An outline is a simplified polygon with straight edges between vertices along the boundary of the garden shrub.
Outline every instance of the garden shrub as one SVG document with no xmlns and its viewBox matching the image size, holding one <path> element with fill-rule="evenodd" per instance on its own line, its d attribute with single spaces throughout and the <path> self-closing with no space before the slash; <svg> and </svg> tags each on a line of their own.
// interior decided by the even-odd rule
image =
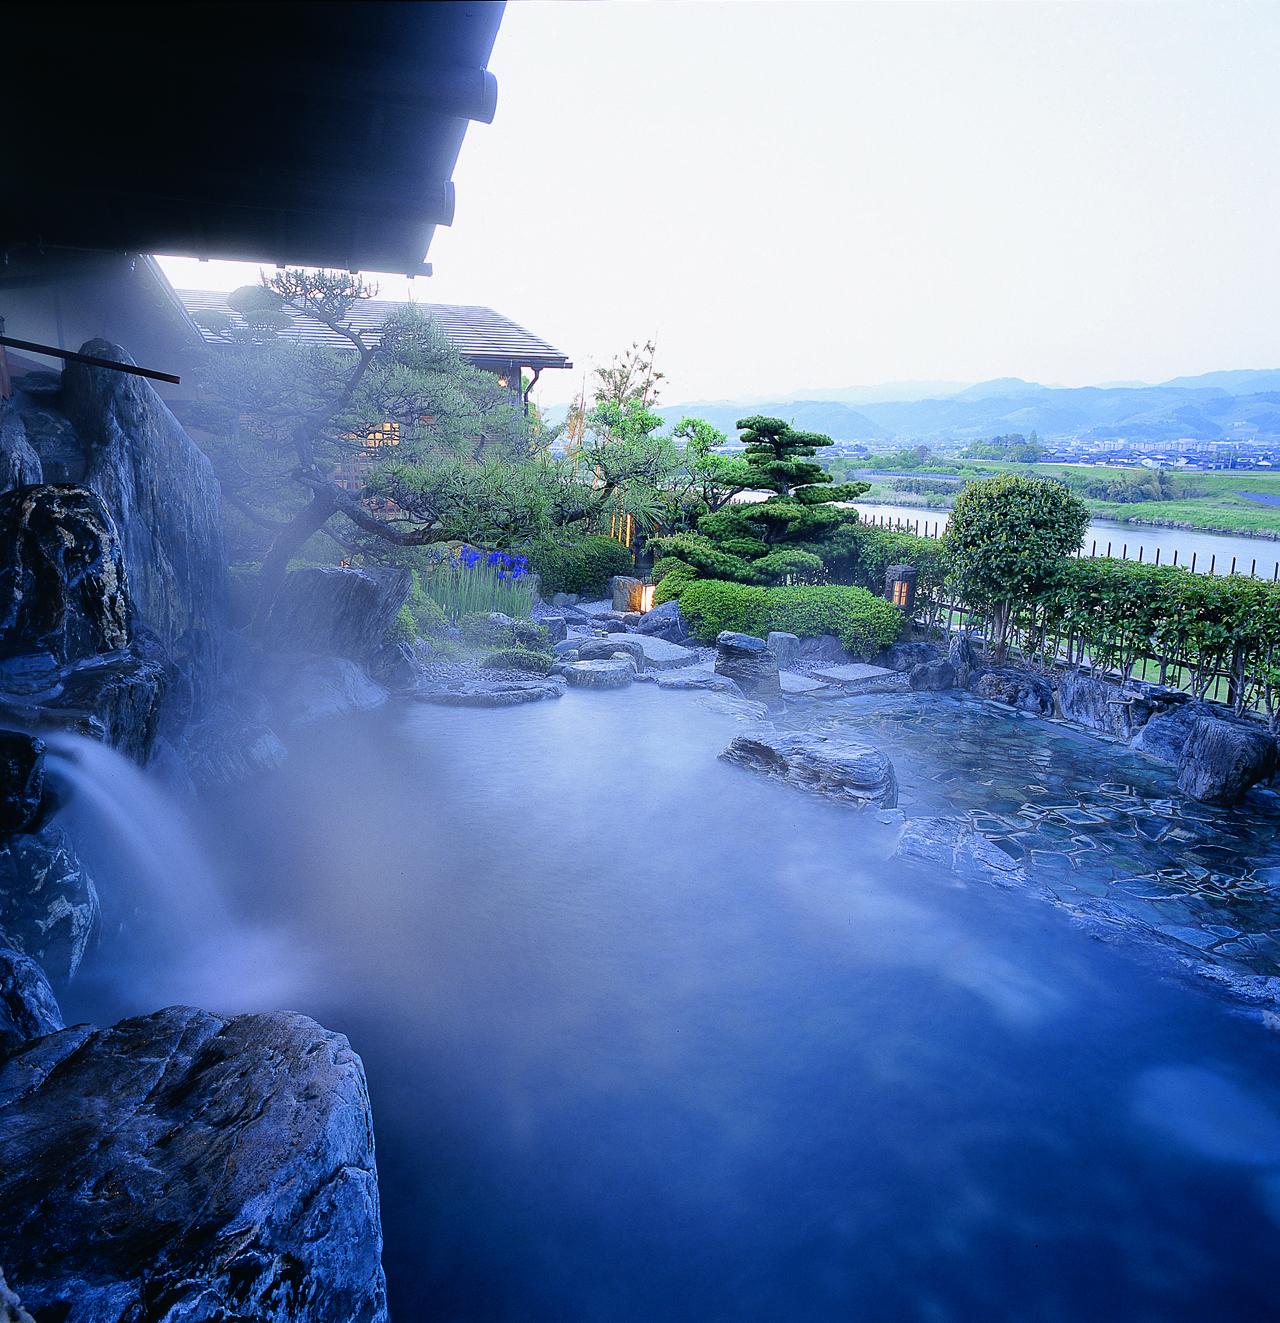
<svg viewBox="0 0 1280 1323">
<path fill-rule="evenodd" d="M 448 627 L 448 620 L 443 608 L 425 589 L 418 571 L 414 569 L 410 596 L 406 605 L 411 613 L 417 634 L 424 637 L 433 638 L 444 637 Z"/>
<path fill-rule="evenodd" d="M 713 642 L 719 631 L 728 630 L 764 637 L 773 629 L 809 638 L 827 634 L 836 635 L 847 650 L 855 655 L 870 655 L 898 640 L 904 621 L 901 611 L 863 588 L 842 585 L 810 585 L 767 587 L 714 580 L 698 580 L 684 584 L 679 594 L 680 608 L 693 635 L 704 642 Z"/>
<path fill-rule="evenodd" d="M 473 645 L 496 647 L 515 646 L 516 640 L 513 623 L 494 618 L 493 614 L 485 612 L 474 612 L 463 615 L 458 618 L 457 624 L 464 641 Z"/>
<path fill-rule="evenodd" d="M 653 601 L 655 606 L 677 599 L 682 589 L 689 584 L 699 579 L 697 571 L 687 564 L 674 557 L 666 557 L 659 563 L 663 571 L 659 580 L 655 569 L 656 586 Z"/>
<path fill-rule="evenodd" d="M 418 630 L 415 621 L 414 613 L 407 601 L 400 608 L 394 621 L 387 629 L 384 636 L 385 642 L 392 645 L 402 643 L 413 644 L 418 637 Z"/>
<path fill-rule="evenodd" d="M 610 579 L 615 576 L 635 574 L 633 557 L 627 548 L 612 539 L 600 536 L 586 536 L 575 542 L 559 543 L 551 539 L 540 539 L 531 546 L 528 553 L 529 563 L 540 579 L 543 594 L 569 593 L 592 598 L 601 598 L 607 593 Z"/>
<path fill-rule="evenodd" d="M 481 664 L 486 668 L 516 670 L 539 674 L 547 674 L 555 662 L 554 656 L 548 652 L 520 646 L 515 646 L 496 651 L 488 655 Z"/>
</svg>

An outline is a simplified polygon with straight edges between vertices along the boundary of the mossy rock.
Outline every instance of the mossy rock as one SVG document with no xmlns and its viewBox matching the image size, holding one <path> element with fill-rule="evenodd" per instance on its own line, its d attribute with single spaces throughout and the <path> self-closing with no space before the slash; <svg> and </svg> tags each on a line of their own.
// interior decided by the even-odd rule
<svg viewBox="0 0 1280 1323">
<path fill-rule="evenodd" d="M 492 653 L 485 658 L 482 664 L 485 668 L 498 669 L 517 670 L 546 675 L 556 660 L 551 653 L 518 646 L 500 650 Z"/>
</svg>

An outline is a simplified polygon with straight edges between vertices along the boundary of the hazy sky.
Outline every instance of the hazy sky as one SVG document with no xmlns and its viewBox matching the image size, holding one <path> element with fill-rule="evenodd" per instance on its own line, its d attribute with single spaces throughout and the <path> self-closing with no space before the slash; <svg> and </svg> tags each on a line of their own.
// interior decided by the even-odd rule
<svg viewBox="0 0 1280 1323">
<path fill-rule="evenodd" d="M 537 395 L 545 405 L 570 398 L 586 369 L 636 339 L 656 338 L 669 403 L 903 380 L 970 380 L 1009 375 L 1068 385 L 1280 364 L 1280 5 L 1269 3 L 913 3 L 662 3 L 517 0 L 508 7 L 491 64 L 500 85 L 496 123 L 470 126 L 457 171 L 456 224 L 436 231 L 432 279 L 379 278 L 382 296 L 492 305 L 567 351 L 579 370 L 545 374 Z M 247 279 L 232 263 L 166 262 L 176 283 L 227 289 Z"/>
</svg>

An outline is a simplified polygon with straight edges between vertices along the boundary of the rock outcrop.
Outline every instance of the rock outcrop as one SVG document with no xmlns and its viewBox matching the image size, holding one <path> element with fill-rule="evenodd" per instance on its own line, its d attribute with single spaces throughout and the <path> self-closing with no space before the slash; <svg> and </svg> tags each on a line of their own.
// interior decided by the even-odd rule
<svg viewBox="0 0 1280 1323">
<path fill-rule="evenodd" d="M 658 637 L 674 643 L 684 643 L 690 636 L 687 624 L 684 619 L 677 601 L 672 600 L 661 604 L 643 615 L 632 628 L 636 633 Z"/>
<path fill-rule="evenodd" d="M 800 640 L 796 635 L 781 631 L 772 631 L 767 635 L 766 642 L 767 646 L 777 663 L 780 671 L 794 670 L 799 658 Z"/>
<path fill-rule="evenodd" d="M 1250 787 L 1270 776 L 1277 767 L 1277 740 L 1260 727 L 1241 720 L 1201 716 L 1196 721 L 1182 750 L 1179 764 L 1178 787 L 1181 792 L 1199 800 L 1212 803 L 1229 804 L 1237 802 Z"/>
<path fill-rule="evenodd" d="M 952 689 L 958 685 L 957 671 L 949 659 L 937 659 L 920 663 L 911 667 L 908 676 L 910 688 L 915 691 L 939 691 Z"/>
<path fill-rule="evenodd" d="M 720 756 L 724 759 L 787 782 L 796 787 L 854 807 L 893 808 L 897 802 L 897 782 L 892 762 L 879 750 L 850 741 L 817 735 L 778 735 L 759 732 L 736 737 Z"/>
<path fill-rule="evenodd" d="M 631 684 L 637 672 L 633 658 L 610 658 L 574 661 L 565 664 L 563 671 L 564 679 L 570 687 L 579 688 L 610 689 L 624 688 Z"/>
<path fill-rule="evenodd" d="M 70 362 L 62 375 L 59 405 L 81 440 L 83 469 L 73 480 L 90 488 L 101 498 L 118 528 L 134 607 L 141 621 L 157 636 L 169 657 L 180 666 L 189 661 L 197 684 L 212 680 L 209 663 L 216 663 L 217 642 L 227 624 L 227 569 L 219 485 L 209 462 L 146 380 L 115 371 Z M 132 361 L 122 348 L 105 340 L 88 341 L 81 352 L 118 361 Z"/>
<path fill-rule="evenodd" d="M 941 870 L 946 881 L 952 877 L 1021 888 L 1027 884 L 1022 868 L 996 845 L 962 819 L 944 816 L 907 819 L 893 856 Z"/>
<path fill-rule="evenodd" d="M 41 967 L 30 957 L 8 947 L 0 946 L 0 1057 L 27 1041 L 64 1028 L 63 1019 L 55 996 Z"/>
<path fill-rule="evenodd" d="M 577 646 L 578 660 L 585 662 L 611 659 L 618 654 L 625 654 L 634 661 L 636 671 L 643 671 L 646 667 L 645 649 L 641 641 L 622 634 L 611 634 L 601 638 L 586 638 L 579 640 Z"/>
<path fill-rule="evenodd" d="M 122 550 L 115 525 L 99 497 L 83 487 L 39 485 L 17 488 L 0 495 L 0 637 L 5 655 L 40 654 L 63 664 L 124 649 L 132 639 L 131 614 Z"/>
<path fill-rule="evenodd" d="M 265 681 L 268 692 L 274 700 L 274 712 L 285 726 L 304 726 L 318 721 L 382 707 L 390 698 L 389 691 L 371 679 L 356 662 L 341 656 L 297 654 L 280 654 L 270 658 Z"/>
<path fill-rule="evenodd" d="M 1054 691 L 1048 679 L 1032 672 L 1014 668 L 1000 668 L 983 672 L 969 684 L 971 691 L 977 695 L 1038 716 L 1052 716 L 1055 710 Z"/>
<path fill-rule="evenodd" d="M 76 971 L 97 928 L 100 911 L 96 886 L 84 869 L 67 834 L 53 822 L 34 834 L 18 833 L 0 839 L 0 931 L 6 935 L 9 944 L 37 960 L 49 974 L 63 979 Z"/>
<path fill-rule="evenodd" d="M 261 631 L 261 643 L 269 652 L 303 652 L 334 655 L 361 662 L 373 657 L 380 649 L 413 585 L 409 570 L 401 568 L 316 567 L 293 570 L 286 577 L 269 610 Z"/>
<path fill-rule="evenodd" d="M 782 700 L 778 662 L 764 639 L 731 631 L 723 631 L 717 637 L 714 669 L 716 673 L 734 681 L 746 696 L 771 705 L 779 705 Z"/>
<path fill-rule="evenodd" d="M 54 1033 L 18 1048 L 0 1067 L 0 1253 L 10 1285 L 36 1318 L 78 1323 L 138 1323 L 142 1320 L 257 1320 L 290 1323 L 384 1323 L 387 1317 L 370 1107 L 361 1063 L 344 1038 L 297 1014 L 242 1015 L 231 1019 L 177 1006 L 97 1031 L 84 1025 Z"/>
<path fill-rule="evenodd" d="M 25 426 L 21 418 L 6 401 L 0 400 L 0 493 L 16 487 L 39 484 L 43 481 L 43 472 L 39 457 L 28 441 Z"/>
<path fill-rule="evenodd" d="M 27 831 L 34 823 L 42 808 L 45 786 L 45 743 L 38 738 L 18 731 L 0 730 L 0 837 L 11 833 Z"/>
</svg>

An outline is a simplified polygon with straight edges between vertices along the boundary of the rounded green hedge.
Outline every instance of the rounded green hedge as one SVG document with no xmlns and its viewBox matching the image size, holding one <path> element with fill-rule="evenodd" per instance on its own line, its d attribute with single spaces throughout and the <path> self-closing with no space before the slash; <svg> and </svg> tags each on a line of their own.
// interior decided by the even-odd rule
<svg viewBox="0 0 1280 1323">
<path fill-rule="evenodd" d="M 761 587 L 716 580 L 686 581 L 677 593 L 681 611 L 693 635 L 708 644 L 724 629 L 764 637 L 773 630 L 791 633 L 803 638 L 829 634 L 837 636 L 845 649 L 856 656 L 872 655 L 898 640 L 905 620 L 898 608 L 862 588 L 834 585 Z"/>
</svg>

